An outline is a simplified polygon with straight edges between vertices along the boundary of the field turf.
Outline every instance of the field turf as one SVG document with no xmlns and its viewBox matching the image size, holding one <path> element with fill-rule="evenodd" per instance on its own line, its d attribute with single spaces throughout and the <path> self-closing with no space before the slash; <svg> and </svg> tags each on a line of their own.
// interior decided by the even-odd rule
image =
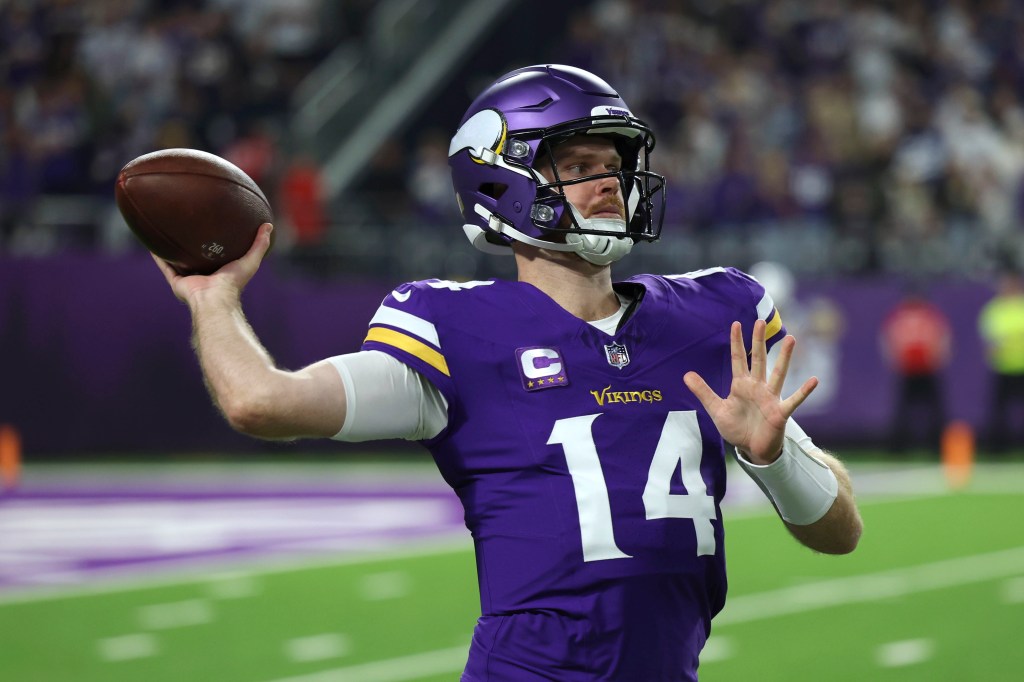
<svg viewBox="0 0 1024 682">
<path fill-rule="evenodd" d="M 950 491 L 937 467 L 920 464 L 854 467 L 866 531 L 858 551 L 847 557 L 816 556 L 792 541 L 766 504 L 736 505 L 725 510 L 730 587 L 728 606 L 716 620 L 699 671 L 704 682 L 796 680 L 867 681 L 1020 680 L 1024 666 L 1024 465 L 994 464 L 979 467 L 967 487 Z M 305 560 L 237 562 L 229 567 L 175 571 L 40 590 L 11 588 L 0 592 L 0 680 L 15 682 L 156 682 L 190 680 L 229 682 L 436 682 L 457 680 L 478 608 L 471 551 L 466 539 L 411 540 L 384 551 L 336 553 Z M 4 506 L 0 505 L 0 535 L 4 532 Z"/>
</svg>

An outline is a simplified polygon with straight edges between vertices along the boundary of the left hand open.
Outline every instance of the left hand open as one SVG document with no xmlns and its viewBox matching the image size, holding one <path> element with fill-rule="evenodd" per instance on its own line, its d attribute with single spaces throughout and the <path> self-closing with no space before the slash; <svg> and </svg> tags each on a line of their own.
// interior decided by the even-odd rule
<svg viewBox="0 0 1024 682">
<path fill-rule="evenodd" d="M 788 398 L 782 399 L 781 394 L 795 343 L 794 336 L 788 335 L 783 339 L 780 354 L 769 379 L 767 375 L 767 352 L 765 340 L 766 322 L 758 319 L 754 324 L 749 367 L 740 322 L 733 322 L 730 331 L 731 361 L 733 374 L 729 395 L 722 399 L 695 371 L 688 372 L 684 377 L 685 384 L 703 404 L 723 438 L 741 450 L 752 463 L 761 465 L 773 462 L 781 452 L 787 421 L 796 409 L 818 385 L 817 377 L 811 377 Z"/>
</svg>

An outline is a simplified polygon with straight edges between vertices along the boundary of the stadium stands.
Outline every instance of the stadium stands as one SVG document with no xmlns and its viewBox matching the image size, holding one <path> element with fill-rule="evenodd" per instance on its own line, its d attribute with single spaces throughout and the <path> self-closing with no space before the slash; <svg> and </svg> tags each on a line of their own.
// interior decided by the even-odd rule
<svg viewBox="0 0 1024 682">
<path fill-rule="evenodd" d="M 562 33 L 541 49 L 517 33 L 539 23 L 536 0 L 527 0 L 466 26 L 482 32 L 448 71 L 501 68 L 538 59 L 574 63 L 607 76 L 659 133 L 658 166 L 669 176 L 670 214 L 662 246 L 638 250 L 627 268 L 680 270 L 717 261 L 743 266 L 759 260 L 782 261 L 802 274 L 916 271 L 924 275 L 991 271 L 1000 260 L 1020 261 L 1024 246 L 1020 228 L 1024 158 L 1024 58 L 1019 47 L 1024 11 L 1018 3 L 866 0 L 666 3 L 649 0 L 598 0 L 548 4 L 543 16 Z M 303 245 L 302 253 L 332 272 L 385 272 L 398 279 L 425 275 L 432 254 L 451 252 L 446 275 L 491 275 L 498 266 L 451 245 L 451 229 L 435 229 L 437 244 L 401 256 L 380 247 L 400 240 L 410 224 L 449 225 L 457 219 L 445 201 L 437 144 L 455 123 L 428 101 L 397 118 L 388 135 L 373 139 L 361 183 L 338 177 L 338 156 L 360 108 L 334 118 L 357 95 L 368 110 L 425 57 L 442 60 L 429 48 L 453 13 L 446 3 L 187 0 L 70 3 L 50 0 L 0 5 L 0 72 L 0 254 L 43 254 L 68 249 L 118 250 L 132 245 L 112 205 L 110 187 L 119 167 L 135 155 L 164 146 L 194 146 L 225 155 L 252 172 L 274 194 L 295 157 L 326 167 L 328 229 L 317 243 Z M 417 102 L 433 96 L 460 110 L 469 94 L 438 78 Z M 352 255 L 352 236 L 378 234 Z M 502 39 L 501 64 L 483 58 Z M 327 140 L 302 134 L 325 126 L 334 130 Z"/>
</svg>

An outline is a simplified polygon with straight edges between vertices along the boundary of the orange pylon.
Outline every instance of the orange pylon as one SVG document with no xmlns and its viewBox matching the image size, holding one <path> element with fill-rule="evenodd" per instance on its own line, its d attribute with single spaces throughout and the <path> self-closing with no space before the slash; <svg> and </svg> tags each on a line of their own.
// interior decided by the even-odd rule
<svg viewBox="0 0 1024 682">
<path fill-rule="evenodd" d="M 950 487 L 956 489 L 962 488 L 969 482 L 972 472 L 975 453 L 974 433 L 970 425 L 963 421 L 952 421 L 946 427 L 942 435 L 941 448 L 941 462 L 944 474 Z"/>
<path fill-rule="evenodd" d="M 16 486 L 20 475 L 21 459 L 21 441 L 18 432 L 11 424 L 0 424 L 0 486 L 4 490 L 11 490 Z"/>
</svg>

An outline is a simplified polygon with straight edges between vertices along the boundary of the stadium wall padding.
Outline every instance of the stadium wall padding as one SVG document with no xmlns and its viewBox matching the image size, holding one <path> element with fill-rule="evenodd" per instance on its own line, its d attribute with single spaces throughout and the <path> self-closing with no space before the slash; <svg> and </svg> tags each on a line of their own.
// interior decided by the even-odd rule
<svg viewBox="0 0 1024 682">
<path fill-rule="evenodd" d="M 284 452 L 289 448 L 345 450 L 354 446 L 329 442 L 298 444 L 264 443 L 233 433 L 210 403 L 190 343 L 190 323 L 187 308 L 175 299 L 147 254 L 133 253 L 118 256 L 68 255 L 35 259 L 0 257 L 0 423 L 12 423 L 20 432 L 26 457 L 99 453 L 216 453 L 228 451 Z M 818 347 L 817 352 L 835 353 L 832 398 L 798 413 L 801 424 L 822 444 L 884 444 L 894 403 L 895 380 L 883 361 L 878 338 L 879 323 L 905 290 L 897 280 L 861 279 L 800 282 L 797 301 L 810 308 L 825 299 L 841 314 L 841 331 L 831 349 Z M 277 268 L 267 262 L 243 295 L 251 324 L 281 366 L 294 369 L 327 356 L 358 350 L 373 311 L 396 282 L 306 277 Z M 989 400 L 989 379 L 976 329 L 977 312 L 992 292 L 984 283 L 937 281 L 926 294 L 949 315 L 954 327 L 954 359 L 946 373 L 944 391 L 949 416 L 981 427 Z"/>
</svg>

